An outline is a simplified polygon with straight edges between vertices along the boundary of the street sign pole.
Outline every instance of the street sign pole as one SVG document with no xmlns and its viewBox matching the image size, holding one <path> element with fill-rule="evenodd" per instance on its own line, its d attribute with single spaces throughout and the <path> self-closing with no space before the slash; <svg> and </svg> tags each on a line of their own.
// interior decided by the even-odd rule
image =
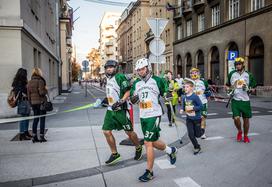
<svg viewBox="0 0 272 187">
<path fill-rule="evenodd" d="M 168 22 L 168 20 L 167 19 L 159 18 L 148 18 L 147 21 L 155 37 L 154 38 L 150 43 L 149 46 L 151 53 L 149 59 L 151 63 L 156 63 L 156 72 L 159 77 L 159 64 L 161 63 L 165 63 L 165 57 L 163 54 L 165 50 L 165 43 L 160 38 L 161 33 L 162 33 L 166 26 Z"/>
<path fill-rule="evenodd" d="M 85 60 L 83 62 L 82 60 L 82 65 L 84 69 L 85 75 L 86 78 L 87 69 L 89 65 L 89 61 Z M 87 81 L 85 78 L 85 97 L 87 97 Z"/>
</svg>

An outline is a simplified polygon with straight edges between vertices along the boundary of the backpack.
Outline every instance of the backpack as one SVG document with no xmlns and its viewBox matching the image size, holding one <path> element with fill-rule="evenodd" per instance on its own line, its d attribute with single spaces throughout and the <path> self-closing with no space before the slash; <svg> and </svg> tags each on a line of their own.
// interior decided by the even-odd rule
<svg viewBox="0 0 272 187">
<path fill-rule="evenodd" d="M 12 89 L 9 94 L 7 100 L 8 105 L 12 108 L 15 108 L 17 105 L 17 101 L 20 94 L 20 90 L 17 95 L 16 95 L 14 90 Z"/>
</svg>

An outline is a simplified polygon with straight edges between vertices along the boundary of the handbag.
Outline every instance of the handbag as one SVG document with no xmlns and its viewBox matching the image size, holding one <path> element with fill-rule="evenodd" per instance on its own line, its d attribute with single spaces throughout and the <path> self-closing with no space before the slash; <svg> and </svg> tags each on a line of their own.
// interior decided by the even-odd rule
<svg viewBox="0 0 272 187">
<path fill-rule="evenodd" d="M 17 113 L 21 115 L 26 116 L 30 114 L 31 108 L 29 101 L 23 97 L 22 99 L 18 101 L 18 104 Z"/>
<path fill-rule="evenodd" d="M 16 95 L 14 90 L 12 89 L 9 94 L 7 100 L 8 105 L 12 108 L 15 108 L 17 106 L 17 102 L 20 92 L 20 90 L 17 95 Z"/>
<path fill-rule="evenodd" d="M 52 111 L 53 111 L 53 105 L 51 101 L 49 96 L 47 94 L 46 96 L 46 101 L 44 101 L 41 105 L 40 110 L 49 112 Z"/>
</svg>

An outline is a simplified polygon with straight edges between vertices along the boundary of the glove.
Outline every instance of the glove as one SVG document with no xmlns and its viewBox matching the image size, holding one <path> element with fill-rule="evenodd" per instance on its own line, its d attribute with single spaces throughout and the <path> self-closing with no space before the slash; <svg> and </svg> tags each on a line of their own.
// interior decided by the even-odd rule
<svg viewBox="0 0 272 187">
<path fill-rule="evenodd" d="M 108 107 L 109 104 L 108 99 L 106 96 L 102 101 L 101 104 L 102 107 Z"/>
<path fill-rule="evenodd" d="M 171 100 L 173 96 L 171 92 L 167 92 L 164 97 L 164 98 L 166 101 L 170 101 Z"/>
<path fill-rule="evenodd" d="M 133 96 L 130 98 L 131 103 L 133 104 L 137 104 L 139 101 L 139 96 L 137 95 Z"/>
<path fill-rule="evenodd" d="M 249 90 L 246 84 L 245 83 L 242 87 L 243 91 L 247 91 L 246 92 Z"/>
<path fill-rule="evenodd" d="M 114 111 L 118 111 L 122 109 L 122 105 L 126 102 L 124 100 L 120 100 L 118 101 L 112 105 L 112 110 Z"/>
</svg>

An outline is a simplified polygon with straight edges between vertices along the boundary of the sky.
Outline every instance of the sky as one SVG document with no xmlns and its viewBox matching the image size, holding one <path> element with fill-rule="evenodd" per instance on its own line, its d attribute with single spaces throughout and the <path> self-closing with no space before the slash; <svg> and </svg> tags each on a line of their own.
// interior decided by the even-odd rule
<svg viewBox="0 0 272 187">
<path fill-rule="evenodd" d="M 83 0 L 71 0 L 67 2 L 74 10 L 78 7 L 81 7 L 75 12 L 74 13 L 74 20 L 80 17 L 74 24 L 74 28 L 72 37 L 73 43 L 76 47 L 76 49 L 77 61 L 81 63 L 82 61 L 86 59 L 86 56 L 88 52 L 89 52 L 91 48 L 98 48 L 99 44 L 98 45 L 99 35 L 99 26 L 102 18 L 105 12 L 123 12 L 123 10 L 127 7 L 121 7 L 106 5 L 99 4 L 90 2 Z M 116 1 L 129 3 L 131 1 L 127 0 L 114 0 Z"/>
</svg>

